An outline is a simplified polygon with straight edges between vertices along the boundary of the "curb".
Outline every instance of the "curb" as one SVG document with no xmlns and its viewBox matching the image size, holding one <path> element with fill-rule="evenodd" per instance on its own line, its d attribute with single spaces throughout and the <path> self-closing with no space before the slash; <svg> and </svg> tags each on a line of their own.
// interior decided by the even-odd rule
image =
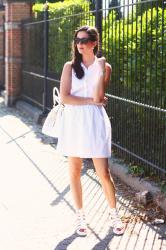
<svg viewBox="0 0 166 250">
<path fill-rule="evenodd" d="M 26 115 L 30 117 L 38 124 L 40 123 L 41 118 L 42 114 L 42 110 L 38 109 L 40 108 L 35 107 L 28 103 L 24 101 L 19 100 L 19 101 L 16 102 L 16 109 L 17 109 L 22 112 L 26 114 Z"/>
<path fill-rule="evenodd" d="M 158 206 L 162 208 L 165 213 L 166 213 L 166 195 L 161 192 L 159 186 L 158 188 L 157 184 L 151 181 L 147 181 L 138 177 L 134 177 L 130 174 L 128 174 L 128 166 L 121 162 L 120 161 L 120 164 L 118 159 L 114 157 L 109 158 L 109 162 L 111 173 L 118 177 L 119 179 L 127 185 L 138 191 L 143 191 L 147 190 L 148 191 L 152 194 L 153 198 L 153 200 Z M 33 119 L 36 123 L 41 124 L 42 111 L 38 108 L 31 105 L 32 104 L 27 103 L 24 101 L 17 101 L 16 106 L 17 109 L 22 112 L 26 114 Z"/>
<path fill-rule="evenodd" d="M 165 213 L 166 213 L 166 195 L 161 192 L 160 189 L 157 184 L 151 181 L 147 181 L 142 178 L 141 179 L 138 177 L 134 177 L 130 174 L 128 172 L 128 166 L 123 163 L 118 163 L 118 159 L 112 157 L 109 161 L 111 173 L 118 177 L 122 182 L 136 190 L 141 192 L 146 190 L 150 192 L 151 193 L 153 197 L 153 201 L 161 208 L 162 208 Z"/>
</svg>

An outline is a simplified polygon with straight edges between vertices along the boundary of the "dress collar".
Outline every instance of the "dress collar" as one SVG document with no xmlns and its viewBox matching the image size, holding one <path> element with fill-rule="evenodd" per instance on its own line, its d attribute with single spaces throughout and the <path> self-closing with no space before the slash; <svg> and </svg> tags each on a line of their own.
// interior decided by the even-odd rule
<svg viewBox="0 0 166 250">
<path fill-rule="evenodd" d="M 97 60 L 97 57 L 95 55 L 95 59 L 93 63 L 88 66 L 88 68 L 85 66 L 83 62 L 81 62 L 81 66 L 87 70 L 91 67 L 96 64 Z"/>
</svg>

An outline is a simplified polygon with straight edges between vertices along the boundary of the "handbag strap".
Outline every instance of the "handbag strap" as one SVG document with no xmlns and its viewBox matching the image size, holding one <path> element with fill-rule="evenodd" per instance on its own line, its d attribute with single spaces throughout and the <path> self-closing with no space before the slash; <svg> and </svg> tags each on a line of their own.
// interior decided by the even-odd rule
<svg viewBox="0 0 166 250">
<path fill-rule="evenodd" d="M 64 107 L 66 106 L 62 103 L 61 104 L 60 97 L 60 93 L 58 88 L 56 87 L 54 87 L 53 90 L 53 107 L 55 107 L 57 102 L 59 104 Z M 71 69 L 72 71 L 72 66 Z"/>
<path fill-rule="evenodd" d="M 53 106 L 57 105 L 56 104 L 56 103 L 60 104 L 60 93 L 57 87 L 54 87 L 53 90 Z"/>
</svg>

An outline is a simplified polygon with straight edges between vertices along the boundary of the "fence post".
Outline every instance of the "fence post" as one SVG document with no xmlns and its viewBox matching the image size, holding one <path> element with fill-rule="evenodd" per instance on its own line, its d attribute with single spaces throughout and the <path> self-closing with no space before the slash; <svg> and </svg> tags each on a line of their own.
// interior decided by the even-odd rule
<svg viewBox="0 0 166 250">
<path fill-rule="evenodd" d="M 43 114 L 47 114 L 47 105 L 48 101 L 47 103 L 48 91 L 48 83 L 47 79 L 48 75 L 48 33 L 49 25 L 48 20 L 49 14 L 48 9 L 49 7 L 47 1 L 46 2 L 44 6 L 44 84 L 43 101 Z"/>
<path fill-rule="evenodd" d="M 102 1 L 100 0 L 96 0 L 96 7 L 95 5 L 96 9 L 95 25 L 99 32 L 100 45 L 98 55 L 99 57 L 102 56 Z"/>
</svg>

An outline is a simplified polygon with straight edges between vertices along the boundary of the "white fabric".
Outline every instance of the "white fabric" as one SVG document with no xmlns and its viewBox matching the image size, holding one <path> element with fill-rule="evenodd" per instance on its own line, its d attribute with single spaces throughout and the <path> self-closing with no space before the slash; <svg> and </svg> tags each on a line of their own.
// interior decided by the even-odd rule
<svg viewBox="0 0 166 250">
<path fill-rule="evenodd" d="M 103 106 L 91 105 L 66 105 L 63 113 L 62 122 L 59 134 L 58 141 L 57 150 L 62 154 L 66 156 L 70 156 L 84 158 L 105 158 L 111 156 L 111 125 L 109 119 Z M 72 71 L 72 81 L 71 94 L 76 96 L 85 97 L 93 97 L 94 89 L 97 83 L 100 72 L 100 69 L 96 58 L 93 64 L 86 68 L 82 62 L 82 64 L 85 74 L 82 79 L 78 79 L 75 75 L 74 69 Z"/>
<path fill-rule="evenodd" d="M 49 113 L 48 114 L 44 122 L 42 129 L 42 133 L 46 134 L 46 135 L 57 138 L 59 134 L 59 130 L 61 122 L 62 114 L 63 116 L 64 105 L 60 103 L 60 96 L 59 91 L 55 86 L 53 89 L 53 107 Z"/>
</svg>

